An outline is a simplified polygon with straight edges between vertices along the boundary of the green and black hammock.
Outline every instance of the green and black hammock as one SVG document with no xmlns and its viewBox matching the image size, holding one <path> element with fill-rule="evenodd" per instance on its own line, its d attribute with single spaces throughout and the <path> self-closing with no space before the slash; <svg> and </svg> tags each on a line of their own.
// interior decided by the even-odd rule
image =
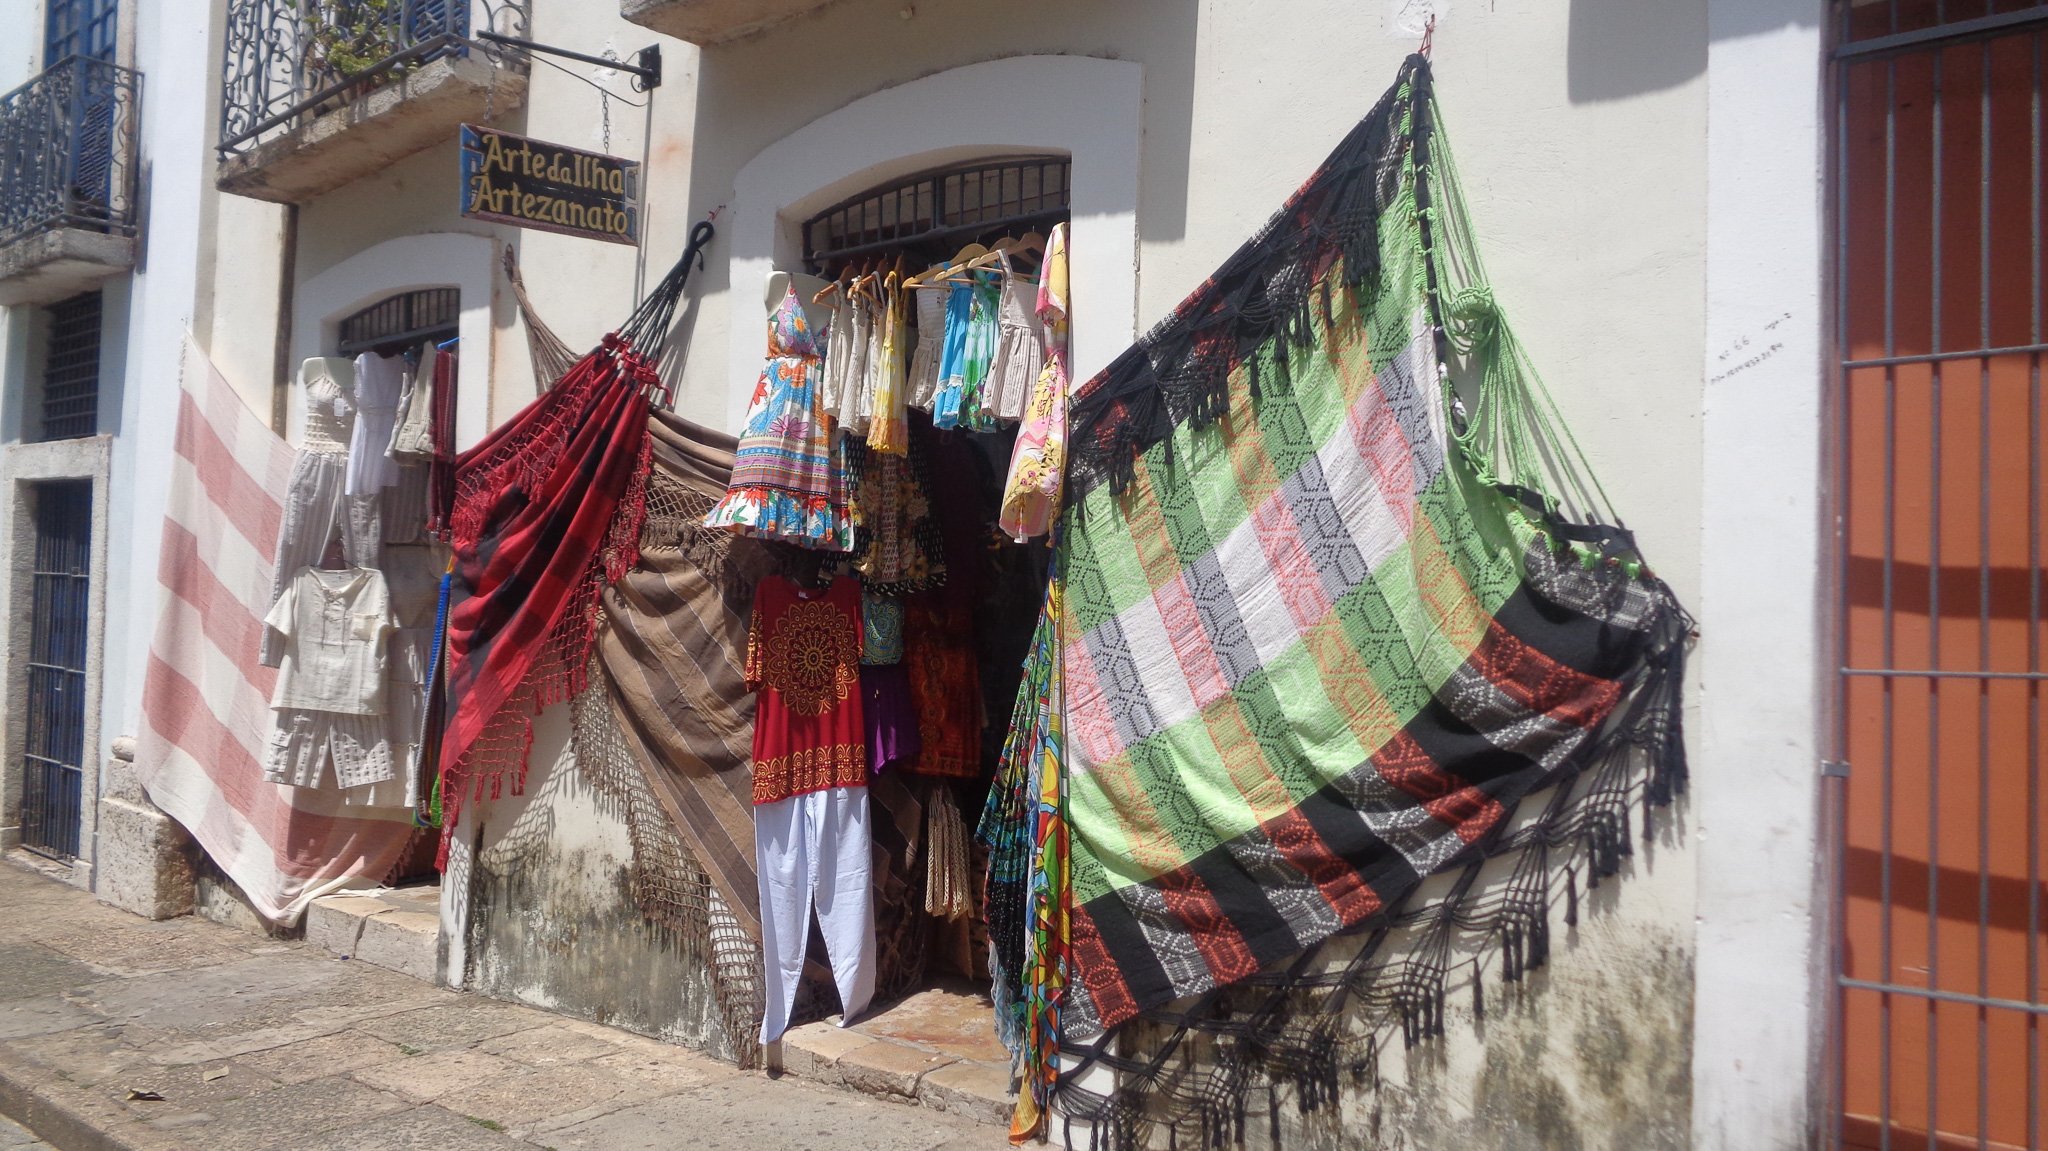
<svg viewBox="0 0 2048 1151">
<path fill-rule="evenodd" d="M 1553 901 L 1576 923 L 1578 890 L 1615 873 L 1632 848 L 1631 810 L 1665 806 L 1686 781 L 1678 699 L 1691 621 L 1610 509 L 1485 286 L 1433 99 L 1429 62 L 1411 56 L 1392 88 L 1273 220 L 1170 316 L 1075 393 L 1068 495 L 1050 591 L 982 836 L 992 849 L 988 899 L 1000 1029 L 1018 1053 L 1024 1086 L 1013 1138 L 1041 1131 L 1049 1100 L 1105 1147 L 1236 1144 L 1251 1120 L 1279 1139 L 1285 1111 L 1334 1120 L 1341 1083 L 1375 1081 L 1378 1052 L 1397 1029 L 1410 1045 L 1442 1033 L 1447 973 L 1469 963 L 1473 1009 L 1483 1015 L 1487 956 L 1507 983 L 1547 960 Z M 1107 1094 L 1083 1087 L 1098 1064 L 1114 1073 Z"/>
</svg>

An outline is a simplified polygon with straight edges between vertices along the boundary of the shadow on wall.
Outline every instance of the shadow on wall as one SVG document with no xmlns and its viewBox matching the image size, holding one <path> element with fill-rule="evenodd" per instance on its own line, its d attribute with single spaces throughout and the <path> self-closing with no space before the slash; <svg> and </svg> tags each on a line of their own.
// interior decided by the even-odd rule
<svg viewBox="0 0 2048 1151">
<path fill-rule="evenodd" d="M 1652 4 L 1638 0 L 1571 0 L 1568 30 L 1567 77 L 1569 102 L 1583 104 L 1622 99 L 1677 87 L 1703 74 L 1707 64 L 1709 0 L 1661 0 Z"/>
<path fill-rule="evenodd" d="M 1571 0 L 1568 35 L 1568 96 L 1573 104 L 1614 100 L 1675 87 L 1705 72 L 1709 42 L 1764 34 L 1785 28 L 1811 28 L 1821 21 L 1832 0 L 1692 0 Z"/>
</svg>

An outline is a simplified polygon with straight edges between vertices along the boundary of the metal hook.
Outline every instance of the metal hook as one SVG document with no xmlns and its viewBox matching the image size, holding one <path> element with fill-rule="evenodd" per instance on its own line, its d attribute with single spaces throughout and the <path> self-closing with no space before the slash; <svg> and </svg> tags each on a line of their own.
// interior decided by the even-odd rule
<svg viewBox="0 0 2048 1151">
<path fill-rule="evenodd" d="M 1433 12 L 1427 18 L 1419 53 L 1426 59 L 1430 59 L 1433 43 L 1433 36 L 1436 25 L 1436 16 Z"/>
</svg>

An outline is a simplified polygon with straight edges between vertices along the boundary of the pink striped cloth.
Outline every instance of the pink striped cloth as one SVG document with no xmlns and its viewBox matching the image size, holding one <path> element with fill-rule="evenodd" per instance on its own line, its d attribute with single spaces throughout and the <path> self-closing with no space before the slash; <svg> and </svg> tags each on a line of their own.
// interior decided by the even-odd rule
<svg viewBox="0 0 2048 1151">
<path fill-rule="evenodd" d="M 296 789 L 264 781 L 263 751 L 275 724 L 269 704 L 276 671 L 257 663 L 261 622 L 270 605 L 272 560 L 295 451 L 254 414 L 188 337 L 159 569 L 161 605 L 146 675 L 136 769 L 149 799 L 184 826 L 262 915 L 281 923 L 295 923 L 311 899 L 346 888 L 375 886 L 393 869 L 413 833 L 409 809 L 345 805 L 335 789 Z"/>
</svg>

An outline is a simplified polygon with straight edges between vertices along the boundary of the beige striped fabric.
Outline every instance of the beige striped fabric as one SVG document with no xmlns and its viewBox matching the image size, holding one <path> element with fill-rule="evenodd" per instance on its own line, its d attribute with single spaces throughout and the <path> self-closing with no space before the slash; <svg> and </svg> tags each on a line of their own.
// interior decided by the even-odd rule
<svg viewBox="0 0 2048 1151">
<path fill-rule="evenodd" d="M 703 516 L 726 490 L 736 439 L 658 412 L 651 421 L 652 461 L 640 562 L 605 593 L 596 650 L 620 729 L 646 768 L 655 796 L 737 918 L 758 939 L 758 891 L 754 862 L 751 786 L 752 696 L 745 687 L 742 666 L 753 586 L 775 563 L 765 547 L 703 526 Z"/>
</svg>

